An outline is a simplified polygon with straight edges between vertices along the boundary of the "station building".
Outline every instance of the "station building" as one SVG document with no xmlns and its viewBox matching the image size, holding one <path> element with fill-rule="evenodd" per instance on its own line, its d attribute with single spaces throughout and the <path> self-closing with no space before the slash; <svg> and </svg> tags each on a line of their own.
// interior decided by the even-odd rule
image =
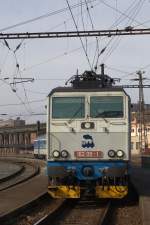
<svg viewBox="0 0 150 225">
<path fill-rule="evenodd" d="M 140 131 L 139 124 L 139 117 L 138 108 L 138 104 L 133 104 L 133 106 L 131 114 L 131 154 L 136 155 L 140 154 L 139 135 Z M 145 131 L 147 138 L 148 145 L 147 148 L 150 149 L 150 106 L 149 104 L 145 104 Z"/>
</svg>

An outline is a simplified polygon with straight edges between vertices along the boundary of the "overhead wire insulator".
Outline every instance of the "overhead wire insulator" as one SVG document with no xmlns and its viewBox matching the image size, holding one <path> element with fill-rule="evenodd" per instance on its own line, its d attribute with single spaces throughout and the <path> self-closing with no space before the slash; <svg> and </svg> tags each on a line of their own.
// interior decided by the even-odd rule
<svg viewBox="0 0 150 225">
<path fill-rule="evenodd" d="M 17 69 L 19 69 L 19 63 L 16 64 Z"/>
<path fill-rule="evenodd" d="M 10 50 L 12 49 L 10 48 L 8 42 L 4 39 L 5 46 Z"/>
<path fill-rule="evenodd" d="M 100 51 L 100 55 L 104 53 L 106 49 L 106 47 L 105 47 Z"/>
</svg>

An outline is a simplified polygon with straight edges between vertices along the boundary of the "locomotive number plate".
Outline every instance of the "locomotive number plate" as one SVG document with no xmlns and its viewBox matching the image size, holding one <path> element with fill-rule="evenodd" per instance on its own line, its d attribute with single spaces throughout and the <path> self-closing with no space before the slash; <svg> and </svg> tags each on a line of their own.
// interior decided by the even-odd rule
<svg viewBox="0 0 150 225">
<path fill-rule="evenodd" d="M 103 156 L 103 152 L 99 151 L 75 151 L 74 154 L 76 158 L 102 158 Z"/>
</svg>

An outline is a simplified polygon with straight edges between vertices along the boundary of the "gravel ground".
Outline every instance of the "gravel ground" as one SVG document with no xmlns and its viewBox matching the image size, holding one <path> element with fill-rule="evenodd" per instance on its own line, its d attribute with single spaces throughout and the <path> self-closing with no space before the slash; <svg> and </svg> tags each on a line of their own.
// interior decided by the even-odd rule
<svg viewBox="0 0 150 225">
<path fill-rule="evenodd" d="M 128 196 L 123 199 L 113 200 L 112 203 L 112 209 L 110 213 L 110 216 L 106 224 L 111 225 L 142 225 L 142 220 L 141 211 L 139 206 L 139 202 L 137 193 L 133 186 L 130 183 L 129 188 L 129 192 Z"/>
<path fill-rule="evenodd" d="M 137 205 L 129 205 L 131 206 L 124 205 L 117 207 L 115 207 L 113 211 L 113 215 L 111 223 L 111 225 L 142 225 L 141 213 L 140 210 L 139 205 L 135 204 Z"/>
<path fill-rule="evenodd" d="M 118 200 L 114 200 L 112 204 L 113 206 L 110 219 L 108 220 L 106 224 L 111 225 L 142 225 L 142 222 L 140 209 L 137 201 L 127 200 L 129 201 Z M 46 215 L 53 211 L 57 208 L 62 204 L 62 200 L 59 199 L 57 200 L 52 199 L 48 197 L 35 204 L 31 209 L 26 210 L 19 216 L 10 220 L 3 224 L 6 225 L 32 225 L 42 218 Z"/>
<path fill-rule="evenodd" d="M 107 224 L 110 225 L 142 225 L 141 214 L 137 201 L 135 204 L 135 202 L 131 204 L 129 203 L 117 203 L 115 202 L 113 209 L 113 213 L 111 219 L 111 221 Z M 56 209 L 62 202 L 62 200 L 54 200 L 51 199 L 43 201 L 42 204 L 38 203 L 31 212 L 27 212 L 18 217 L 13 223 L 8 223 L 5 225 L 28 225 L 32 225 L 47 214 L 48 214 Z M 40 211 L 39 209 L 40 207 Z"/>
</svg>

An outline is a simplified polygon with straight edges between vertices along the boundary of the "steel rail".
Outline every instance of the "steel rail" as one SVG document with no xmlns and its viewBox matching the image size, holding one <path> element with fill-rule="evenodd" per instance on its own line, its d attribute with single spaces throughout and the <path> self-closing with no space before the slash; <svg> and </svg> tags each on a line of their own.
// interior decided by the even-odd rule
<svg viewBox="0 0 150 225">
<path fill-rule="evenodd" d="M 20 208 L 20 206 L 14 210 L 2 216 L 0 216 L 0 224 L 7 224 L 8 221 L 11 221 L 11 224 L 15 224 L 13 222 L 14 218 L 16 218 L 22 214 L 26 213 L 25 212 L 30 210 L 35 207 L 38 203 L 43 201 L 43 199 L 48 198 L 49 198 L 48 194 L 45 192 L 43 193 L 36 198 L 32 200 L 26 204 L 21 206 Z"/>
<path fill-rule="evenodd" d="M 100 219 L 97 225 L 104 225 L 108 219 L 110 210 L 111 210 L 111 201 L 109 201 L 104 209 L 103 213 L 100 217 Z"/>
<path fill-rule="evenodd" d="M 32 225 L 48 225 L 50 224 L 50 220 L 52 224 L 56 219 L 57 217 L 58 219 L 58 215 L 59 217 L 61 213 L 63 213 L 66 208 L 67 202 L 69 201 L 65 200 L 58 206 L 58 207 L 48 214 L 47 214 L 40 219 Z"/>
<path fill-rule="evenodd" d="M 107 220 L 107 218 L 111 205 L 110 201 L 107 203 L 105 207 L 99 207 L 99 215 L 97 216 L 96 212 L 95 215 L 95 221 L 92 221 L 91 224 L 89 220 L 85 221 L 85 218 L 84 221 L 79 220 L 81 221 L 78 222 L 78 218 L 79 219 L 82 212 L 83 211 L 78 212 L 78 214 L 75 213 L 76 216 L 72 216 L 72 220 L 71 223 L 69 219 L 67 219 L 67 222 L 65 222 L 66 216 L 69 217 L 70 213 L 74 210 L 76 211 L 77 210 L 73 208 L 79 207 L 77 206 L 80 205 L 80 200 L 75 203 L 74 205 L 70 205 L 70 209 L 69 207 L 68 200 L 65 200 L 62 205 L 61 205 L 54 211 L 45 216 L 35 223 L 33 224 L 36 225 L 46 225 L 55 224 L 59 224 L 60 221 L 58 220 L 61 220 L 61 224 L 83 224 L 83 222 L 90 224 L 95 225 L 104 225 Z M 85 212 L 87 206 L 87 210 L 88 210 L 88 202 L 87 205 L 86 204 L 84 210 Z M 92 213 L 94 213 L 95 209 L 95 207 L 93 207 L 93 209 Z M 64 214 L 65 218 L 64 219 L 60 218 L 63 217 Z M 88 211 L 87 211 L 87 215 L 89 214 Z M 82 220 L 84 219 L 82 218 Z M 83 214 L 82 216 L 83 217 Z"/>
</svg>

